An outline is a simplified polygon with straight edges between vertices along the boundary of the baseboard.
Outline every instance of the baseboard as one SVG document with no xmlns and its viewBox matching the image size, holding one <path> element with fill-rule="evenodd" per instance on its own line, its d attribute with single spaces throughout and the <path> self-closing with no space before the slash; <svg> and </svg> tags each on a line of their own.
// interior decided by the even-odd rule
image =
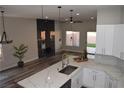
<svg viewBox="0 0 124 93">
<path fill-rule="evenodd" d="M 71 52 L 82 53 L 81 51 L 74 50 L 66 49 L 62 49 L 62 51 L 67 51 Z"/>
<path fill-rule="evenodd" d="M 0 71 L 2 71 L 12 68 L 17 66 L 17 64 L 13 64 L 10 66 L 2 68 L 4 67 L 1 67 Z"/>
<path fill-rule="evenodd" d="M 39 58 L 37 57 L 27 60 L 24 61 L 25 63 L 33 61 Z"/>
<path fill-rule="evenodd" d="M 11 66 L 5 67 L 3 68 L 1 67 L 0 71 L 3 71 L 17 66 L 17 62 L 16 64 L 12 64 Z M 25 60 L 24 63 L 30 62 L 35 60 L 39 58 L 37 57 L 27 60 Z"/>
</svg>

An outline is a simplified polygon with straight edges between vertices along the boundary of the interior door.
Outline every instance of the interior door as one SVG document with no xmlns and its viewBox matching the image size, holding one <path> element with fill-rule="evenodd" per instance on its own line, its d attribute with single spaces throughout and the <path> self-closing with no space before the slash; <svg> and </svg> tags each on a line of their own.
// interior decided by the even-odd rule
<svg viewBox="0 0 124 93">
<path fill-rule="evenodd" d="M 55 24 L 53 20 L 47 20 L 41 19 L 37 19 L 37 32 L 38 46 L 38 54 L 39 58 L 41 58 L 45 56 L 47 56 L 47 57 L 55 55 L 55 38 L 51 38 L 51 34 L 49 33 L 54 32 L 55 28 L 54 29 L 55 25 L 54 27 Z M 43 31 L 43 35 L 41 34 Z M 53 34 L 52 37 L 54 37 Z M 45 45 L 45 49 L 44 47 Z"/>
</svg>

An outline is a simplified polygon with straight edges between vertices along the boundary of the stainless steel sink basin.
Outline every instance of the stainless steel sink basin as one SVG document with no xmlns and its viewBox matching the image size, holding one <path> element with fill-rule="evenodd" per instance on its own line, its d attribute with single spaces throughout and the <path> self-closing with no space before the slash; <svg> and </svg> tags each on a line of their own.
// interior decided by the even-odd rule
<svg viewBox="0 0 124 93">
<path fill-rule="evenodd" d="M 67 66 L 63 69 L 58 72 L 63 73 L 69 75 L 70 74 L 78 68 L 78 67 L 73 66 L 69 65 Z"/>
</svg>

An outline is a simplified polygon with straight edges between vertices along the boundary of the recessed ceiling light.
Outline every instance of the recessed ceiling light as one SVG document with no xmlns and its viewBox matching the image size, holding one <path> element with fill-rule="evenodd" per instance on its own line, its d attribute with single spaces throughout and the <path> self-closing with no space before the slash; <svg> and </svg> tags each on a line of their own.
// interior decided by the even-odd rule
<svg viewBox="0 0 124 93">
<path fill-rule="evenodd" d="M 65 21 L 68 21 L 68 19 L 65 19 Z"/>
<path fill-rule="evenodd" d="M 48 16 L 44 17 L 47 19 L 48 19 Z"/>
<path fill-rule="evenodd" d="M 70 24 L 71 22 L 71 24 L 75 22 L 71 21 Z"/>
<path fill-rule="evenodd" d="M 78 13 L 76 13 L 76 15 L 81 15 Z"/>
<path fill-rule="evenodd" d="M 94 17 L 90 17 L 90 19 L 94 19 Z"/>
</svg>

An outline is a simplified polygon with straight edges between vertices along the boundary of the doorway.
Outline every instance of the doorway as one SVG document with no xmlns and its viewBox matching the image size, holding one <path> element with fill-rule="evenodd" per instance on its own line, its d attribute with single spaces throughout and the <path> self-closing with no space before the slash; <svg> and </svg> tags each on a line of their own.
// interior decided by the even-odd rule
<svg viewBox="0 0 124 93">
<path fill-rule="evenodd" d="M 87 32 L 87 52 L 88 56 L 87 54 L 88 58 L 93 59 L 95 58 L 96 48 L 96 32 Z"/>
<path fill-rule="evenodd" d="M 51 20 L 37 19 L 37 32 L 38 46 L 38 54 L 39 58 L 46 57 L 54 56 L 55 54 L 55 33 L 54 26 L 55 28 L 54 23 L 54 22 L 55 21 Z"/>
</svg>

